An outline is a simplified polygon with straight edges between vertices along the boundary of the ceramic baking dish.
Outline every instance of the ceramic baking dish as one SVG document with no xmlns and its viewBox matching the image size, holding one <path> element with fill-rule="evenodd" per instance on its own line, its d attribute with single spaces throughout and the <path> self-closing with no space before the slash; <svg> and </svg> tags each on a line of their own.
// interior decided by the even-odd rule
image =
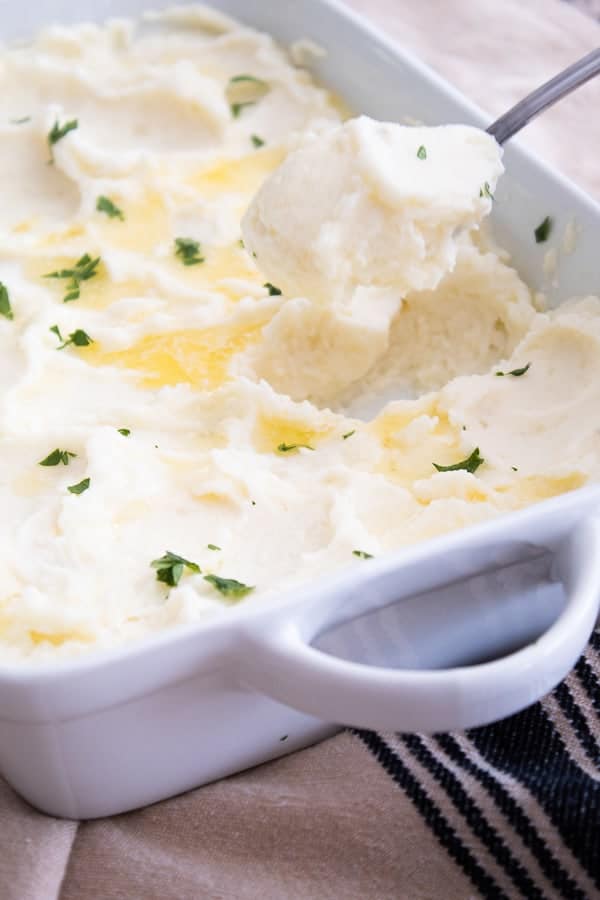
<svg viewBox="0 0 600 900">
<path fill-rule="evenodd" d="M 100 817 L 148 804 L 315 742 L 344 724 L 402 730 L 442 730 L 480 725 L 519 710 L 551 689 L 575 663 L 595 622 L 600 594 L 600 489 L 588 488 L 545 502 L 521 512 L 378 559 L 254 608 L 241 606 L 213 623 L 180 628 L 135 645 L 44 668 L 0 668 L 0 770 L 13 787 L 37 807 L 54 815 L 76 818 Z M 325 0 L 252 0 L 215 0 L 213 5 L 272 34 L 284 43 L 303 37 L 317 41 L 328 53 L 316 66 L 317 77 L 344 96 L 353 109 L 384 119 L 487 124 L 486 117 L 435 75 L 340 6 Z M 546 289 L 542 270 L 543 250 L 532 243 L 532 230 L 547 213 L 555 218 L 557 235 L 573 216 L 582 228 L 575 252 L 561 265 L 559 285 L 548 290 L 553 300 L 600 289 L 600 266 L 596 250 L 600 210 L 589 198 L 513 144 L 493 211 L 497 234 L 532 287 Z M 147 0 L 45 0 L 24 6 L 0 0 L 0 23 L 5 40 L 24 36 L 51 22 L 71 23 L 139 13 L 166 4 Z"/>
</svg>

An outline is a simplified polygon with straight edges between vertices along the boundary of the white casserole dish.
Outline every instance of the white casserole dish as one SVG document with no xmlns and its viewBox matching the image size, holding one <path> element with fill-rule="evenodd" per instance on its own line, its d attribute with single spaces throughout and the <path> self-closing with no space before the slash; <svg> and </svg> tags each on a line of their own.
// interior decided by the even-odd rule
<svg viewBox="0 0 600 900">
<path fill-rule="evenodd" d="M 148 804 L 312 743 L 337 729 L 330 722 L 402 730 L 443 730 L 480 725 L 519 710 L 553 687 L 575 663 L 595 622 L 600 593 L 600 489 L 588 488 L 476 527 L 380 559 L 257 608 L 232 609 L 224 622 L 180 628 L 143 643 L 49 667 L 0 669 L 0 771 L 19 793 L 48 814 L 77 818 L 105 816 Z M 400 120 L 408 115 L 430 123 L 455 121 L 486 125 L 486 118 L 450 87 L 337 4 L 325 1 L 214 0 L 213 5 L 288 42 L 305 36 L 326 47 L 328 55 L 315 66 L 317 76 L 344 97 L 354 109 L 379 118 Z M 576 249 L 560 269 L 560 287 L 549 291 L 555 300 L 598 290 L 600 281 L 595 244 L 600 224 L 600 208 L 569 183 L 511 144 L 494 214 L 497 235 L 530 285 L 541 289 L 543 251 L 530 240 L 534 226 L 549 213 L 559 234 L 574 215 L 582 229 Z M 52 21 L 68 23 L 134 14 L 167 4 L 145 0 L 48 0 L 17 10 L 9 0 L 0 0 L 0 21 L 5 39 L 23 36 Z"/>
</svg>

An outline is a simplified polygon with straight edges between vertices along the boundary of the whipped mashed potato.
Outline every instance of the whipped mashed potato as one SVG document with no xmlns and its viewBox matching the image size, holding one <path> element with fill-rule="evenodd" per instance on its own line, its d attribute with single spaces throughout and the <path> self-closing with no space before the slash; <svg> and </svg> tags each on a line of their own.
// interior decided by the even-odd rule
<svg viewBox="0 0 600 900">
<path fill-rule="evenodd" d="M 443 276 L 455 267 L 458 232 L 478 224 L 490 210 L 495 183 L 502 172 L 501 149 L 493 137 L 477 128 L 459 125 L 432 127 L 411 127 L 376 121 L 362 115 L 313 138 L 298 149 L 265 181 L 244 217 L 242 228 L 247 247 L 256 254 L 261 270 L 288 294 L 351 304 L 356 290 L 387 289 L 396 295 L 436 288 Z"/>
<path fill-rule="evenodd" d="M 388 126 L 359 122 L 338 128 L 348 112 L 267 36 L 196 7 L 105 25 L 47 29 L 29 44 L 7 49 L 0 56 L 0 180 L 4 200 L 0 208 L 0 559 L 0 662 L 48 661 L 139 639 L 177 624 L 205 621 L 345 566 L 368 566 L 366 558 L 524 506 L 599 478 L 600 301 L 589 297 L 550 314 L 536 312 L 530 291 L 478 225 L 490 205 L 500 157 L 488 139 L 471 129 L 407 129 L 399 147 Z M 344 255 L 327 261 L 335 292 L 294 288 L 322 207 L 291 209 L 288 224 L 274 240 L 297 241 L 296 255 L 285 261 L 245 245 L 240 224 L 261 184 L 288 158 L 293 178 L 281 190 L 303 190 L 294 162 L 320 145 L 335 156 L 338 139 L 361 150 L 339 153 L 340 171 L 357 174 L 355 204 L 324 251 L 346 234 L 358 253 L 349 265 Z M 441 166 L 433 181 L 449 190 L 444 208 L 420 178 L 425 165 L 437 172 L 437 150 L 449 140 L 460 181 L 454 194 Z M 383 395 L 395 398 L 369 419 L 349 413 Z M 382 286 L 370 264 L 377 234 L 381 238 Z M 367 172 L 383 206 L 378 212 L 367 197 Z M 411 251 L 404 251 L 388 224 L 403 228 Z M 362 209 L 369 224 L 358 237 L 353 230 Z M 345 195 L 330 171 L 332 189 L 343 205 Z M 392 166 L 396 152 L 403 161 L 401 178 Z M 258 235 L 250 212 L 247 235 Z"/>
</svg>

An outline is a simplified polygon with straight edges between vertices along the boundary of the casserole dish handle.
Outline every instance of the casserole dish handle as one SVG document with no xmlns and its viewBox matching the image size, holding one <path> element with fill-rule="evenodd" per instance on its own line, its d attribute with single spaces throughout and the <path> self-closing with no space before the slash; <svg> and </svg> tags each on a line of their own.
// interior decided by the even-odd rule
<svg viewBox="0 0 600 900">
<path fill-rule="evenodd" d="M 239 674 L 245 684 L 277 700 L 321 719 L 357 727 L 430 732 L 476 727 L 517 712 L 547 693 L 567 674 L 583 650 L 596 621 L 600 594 L 600 520 L 591 513 L 598 502 L 598 491 L 585 489 L 492 522 L 426 543 L 386 559 L 364 561 L 356 572 L 299 596 L 295 604 L 259 615 L 244 624 L 237 647 Z M 344 625 L 351 628 L 372 611 L 397 609 L 411 603 L 410 616 L 425 616 L 419 631 L 419 644 L 451 642 L 461 645 L 468 662 L 487 656 L 489 661 L 472 664 L 450 662 L 450 667 L 392 668 L 341 658 L 313 645 Z M 540 587 L 498 604 L 492 586 L 506 583 L 506 566 L 532 566 L 542 573 Z M 453 585 L 459 605 L 450 609 L 442 602 L 425 598 L 425 592 Z M 385 640 L 408 643 L 400 628 L 387 629 Z M 492 570 L 474 586 L 466 587 L 465 578 Z M 490 654 L 490 644 L 510 649 Z"/>
</svg>

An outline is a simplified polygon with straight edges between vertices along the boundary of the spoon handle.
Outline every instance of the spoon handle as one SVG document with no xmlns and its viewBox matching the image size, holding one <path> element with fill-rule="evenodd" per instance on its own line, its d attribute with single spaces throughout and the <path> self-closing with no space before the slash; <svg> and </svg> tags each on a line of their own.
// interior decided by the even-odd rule
<svg viewBox="0 0 600 900">
<path fill-rule="evenodd" d="M 527 124 L 540 113 L 583 84 L 600 73 L 600 48 L 597 48 L 539 87 L 520 101 L 486 129 L 488 133 L 495 137 L 498 143 L 502 144 Z"/>
</svg>

